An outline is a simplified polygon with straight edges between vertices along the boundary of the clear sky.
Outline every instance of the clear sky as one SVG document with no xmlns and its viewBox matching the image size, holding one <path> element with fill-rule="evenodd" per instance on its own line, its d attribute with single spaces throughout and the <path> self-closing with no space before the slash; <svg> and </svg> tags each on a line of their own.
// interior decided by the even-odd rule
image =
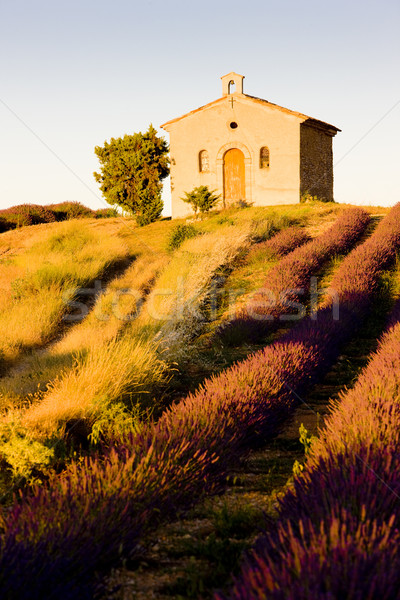
<svg viewBox="0 0 400 600">
<path fill-rule="evenodd" d="M 333 124 L 343 130 L 334 138 L 335 198 L 338 202 L 391 205 L 400 200 L 400 86 L 399 67 L 400 45 L 400 3 L 396 0 L 317 0 L 204 0 L 200 1 L 180 0 L 0 0 L 0 208 L 27 202 L 43 204 L 75 199 L 96 209 L 105 205 L 92 174 L 99 167 L 93 148 L 112 137 L 146 130 L 151 122 L 158 128 L 164 122 L 222 96 L 220 77 L 232 70 L 245 75 L 245 92 Z M 164 195 L 168 214 L 168 188 Z"/>
</svg>

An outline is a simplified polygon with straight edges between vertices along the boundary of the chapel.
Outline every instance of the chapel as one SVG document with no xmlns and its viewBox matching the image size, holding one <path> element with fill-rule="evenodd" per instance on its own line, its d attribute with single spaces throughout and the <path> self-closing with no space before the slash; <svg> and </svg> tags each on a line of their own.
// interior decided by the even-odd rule
<svg viewBox="0 0 400 600">
<path fill-rule="evenodd" d="M 340 129 L 332 125 L 243 92 L 243 75 L 231 72 L 222 77 L 222 97 L 165 123 L 161 127 L 169 133 L 170 141 L 171 173 L 172 218 L 183 217 L 191 212 L 190 206 L 181 199 L 184 194 L 201 185 L 205 185 L 220 194 L 224 206 L 242 201 L 257 206 L 264 206 L 299 203 L 302 196 L 309 194 L 328 201 L 333 201 L 333 160 L 332 139 Z"/>
</svg>

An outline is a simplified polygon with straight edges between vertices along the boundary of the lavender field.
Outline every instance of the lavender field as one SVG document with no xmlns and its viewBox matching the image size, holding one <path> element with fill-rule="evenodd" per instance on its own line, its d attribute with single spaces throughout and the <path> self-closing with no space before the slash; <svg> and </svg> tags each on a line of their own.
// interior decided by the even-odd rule
<svg viewBox="0 0 400 600">
<path fill-rule="evenodd" d="M 343 393 L 334 405 L 320 437 L 312 443 L 305 470 L 295 480 L 280 501 L 278 518 L 269 531 L 262 535 L 243 566 L 241 575 L 236 579 L 233 590 L 227 595 L 216 594 L 215 598 L 352 598 L 399 598 L 399 566 L 398 543 L 399 493 L 398 460 L 399 454 L 398 425 L 400 305 L 397 301 L 388 319 L 388 326 L 381 339 L 378 347 L 352 389 Z M 368 271 L 375 272 L 389 259 L 388 245 L 382 243 L 390 228 L 396 230 L 397 206 L 371 239 L 349 256 L 345 262 L 357 285 L 352 285 L 344 270 L 339 271 L 333 282 L 348 296 L 353 306 L 366 308 L 367 297 L 375 282 Z M 398 244 L 393 237 L 394 248 Z"/>
<path fill-rule="evenodd" d="M 398 254 L 400 249 L 400 204 L 376 218 L 376 210 L 313 206 L 274 213 L 233 213 L 224 219 L 217 215 L 195 226 L 199 229 L 176 250 L 167 250 L 173 224 L 154 232 L 162 259 L 142 282 L 140 308 L 126 304 L 125 315 L 136 311 L 134 319 L 113 322 L 112 333 L 90 315 L 66 331 L 60 348 L 78 348 L 77 340 L 108 334 L 101 343 L 78 347 L 86 353 L 75 365 L 59 357 L 58 346 L 40 346 L 39 359 L 32 355 L 12 365 L 2 384 L 3 412 L 0 430 L 0 455 L 6 475 L 1 520 L 0 557 L 0 590 L 3 598 L 131 598 L 121 580 L 111 590 L 107 579 L 111 571 L 129 562 L 132 572 L 153 533 L 180 519 L 204 498 L 223 497 L 231 469 L 286 430 L 296 410 L 338 362 L 346 345 L 353 342 L 379 308 L 385 330 L 359 377 L 330 404 L 330 413 L 309 446 L 302 469 L 277 494 L 273 512 L 262 526 L 262 532 L 234 558 L 230 575 L 205 586 L 158 592 L 153 597 L 237 599 L 323 599 L 400 598 L 398 542 L 398 390 L 400 323 Z M 205 271 L 192 279 L 203 286 L 186 299 L 178 321 L 156 319 L 148 304 L 162 287 L 173 270 L 174 260 L 182 271 L 185 262 Z M 136 362 L 119 373 L 120 387 L 111 386 L 113 374 L 90 393 L 82 413 L 67 398 L 76 398 L 79 380 L 92 389 L 89 365 L 112 343 L 113 361 L 134 346 Z M 17 396 L 18 378 L 37 383 L 37 360 L 42 360 L 42 389 L 35 395 Z M 149 258 L 121 233 L 124 254 L 148 262 Z M 121 275 L 124 286 L 139 273 L 132 268 Z M 222 294 L 240 280 L 233 302 Z M 227 250 L 220 242 L 224 237 L 239 240 Z M 385 284 L 387 303 L 379 307 L 379 297 Z M 107 292 L 96 300 L 105 310 Z M 223 560 L 220 550 L 214 561 Z"/>
</svg>

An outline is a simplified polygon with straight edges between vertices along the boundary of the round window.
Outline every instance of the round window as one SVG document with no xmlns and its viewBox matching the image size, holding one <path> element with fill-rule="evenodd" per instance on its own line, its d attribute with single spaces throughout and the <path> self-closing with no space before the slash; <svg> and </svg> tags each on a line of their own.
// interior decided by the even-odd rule
<svg viewBox="0 0 400 600">
<path fill-rule="evenodd" d="M 231 124 L 229 125 L 231 129 L 236 129 L 238 126 L 237 122 L 233 122 L 235 121 L 229 123 Z"/>
</svg>

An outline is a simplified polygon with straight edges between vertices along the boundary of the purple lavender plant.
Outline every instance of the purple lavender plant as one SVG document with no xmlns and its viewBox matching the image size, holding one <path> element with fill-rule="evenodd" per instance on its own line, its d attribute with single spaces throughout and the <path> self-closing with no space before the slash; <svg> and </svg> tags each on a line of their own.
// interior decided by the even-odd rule
<svg viewBox="0 0 400 600">
<path fill-rule="evenodd" d="M 363 372 L 354 388 L 341 396 L 334 409 L 319 440 L 312 445 L 305 469 L 280 501 L 278 519 L 258 541 L 229 594 L 216 594 L 216 600 L 240 600 L 268 598 L 289 599 L 323 598 L 327 599 L 400 598 L 400 557 L 398 552 L 400 515 L 400 364 L 400 303 L 396 303 L 391 317 L 389 328 L 382 338 L 378 349 Z M 379 271 L 390 264 L 400 243 L 399 226 L 400 206 L 396 205 L 380 225 L 375 234 L 344 261 L 334 280 L 350 319 L 345 320 L 345 326 L 352 326 L 351 315 L 366 315 L 370 299 L 369 291 L 375 288 Z"/>
</svg>

